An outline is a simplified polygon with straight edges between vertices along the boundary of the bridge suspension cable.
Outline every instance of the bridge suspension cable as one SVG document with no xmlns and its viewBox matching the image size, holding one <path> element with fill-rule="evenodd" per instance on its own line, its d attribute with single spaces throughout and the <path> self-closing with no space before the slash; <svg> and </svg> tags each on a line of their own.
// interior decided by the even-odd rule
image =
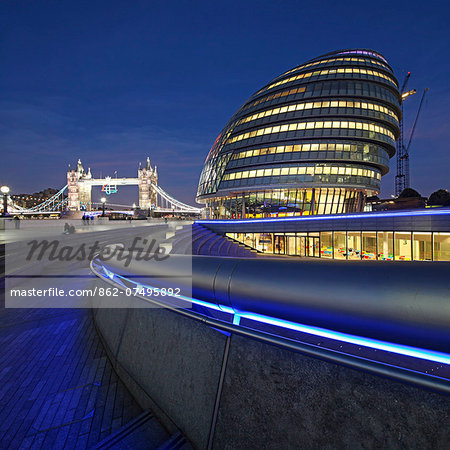
<svg viewBox="0 0 450 450">
<path fill-rule="evenodd" d="M 166 192 L 158 185 L 152 184 L 153 190 L 163 199 L 172 206 L 174 211 L 182 212 L 201 213 L 201 208 L 194 207 L 177 200 Z M 165 208 L 160 208 L 163 209 Z"/>
<path fill-rule="evenodd" d="M 66 185 L 51 197 L 41 203 L 30 208 L 25 208 L 15 203 L 11 197 L 8 198 L 8 202 L 13 213 L 28 214 L 58 211 L 65 209 L 68 202 L 68 197 L 63 196 L 69 186 Z M 176 199 L 165 191 L 158 185 L 152 184 L 151 186 L 160 199 L 160 206 L 156 207 L 155 210 L 167 212 L 180 212 L 197 214 L 201 213 L 201 208 L 195 207 L 182 202 Z M 107 203 L 112 206 L 125 207 L 131 207 L 131 205 Z M 97 204 L 101 205 L 101 203 L 92 202 L 92 205 Z"/>
<path fill-rule="evenodd" d="M 62 210 L 65 205 L 67 204 L 68 198 L 64 197 L 64 193 L 68 186 L 66 185 L 50 198 L 35 206 L 31 208 L 24 208 L 16 204 L 10 196 L 9 199 L 9 204 L 13 209 L 14 212 L 25 213 L 37 213 L 57 211 Z"/>
</svg>

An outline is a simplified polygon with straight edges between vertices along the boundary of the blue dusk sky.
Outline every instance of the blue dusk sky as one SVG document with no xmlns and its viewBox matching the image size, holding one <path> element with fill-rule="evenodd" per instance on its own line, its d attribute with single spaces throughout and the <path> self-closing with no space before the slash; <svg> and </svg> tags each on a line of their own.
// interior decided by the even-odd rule
<svg viewBox="0 0 450 450">
<path fill-rule="evenodd" d="M 14 193 L 38 191 L 48 187 L 64 186 L 68 164 L 75 165 L 78 158 L 97 176 L 102 175 L 136 176 L 137 164 L 148 156 L 158 167 L 161 187 L 181 200 L 193 203 L 202 164 L 213 142 L 227 121 L 249 96 L 277 75 L 309 59 L 334 50 L 349 48 L 372 48 L 385 54 L 401 83 L 407 71 L 413 72 L 408 88 L 416 88 L 419 93 L 405 101 L 406 137 L 414 120 L 423 89 L 430 87 L 411 148 L 411 185 L 425 196 L 440 187 L 449 188 L 450 94 L 449 2 L 397 1 L 213 1 L 129 1 L 3 0 L 0 4 L 0 60 L 2 64 L 0 75 L 0 183 L 10 185 Z M 391 172 L 382 179 L 382 197 L 391 196 L 394 186 L 395 160 L 391 160 Z M 115 196 L 137 201 L 137 189 L 125 188 Z"/>
</svg>

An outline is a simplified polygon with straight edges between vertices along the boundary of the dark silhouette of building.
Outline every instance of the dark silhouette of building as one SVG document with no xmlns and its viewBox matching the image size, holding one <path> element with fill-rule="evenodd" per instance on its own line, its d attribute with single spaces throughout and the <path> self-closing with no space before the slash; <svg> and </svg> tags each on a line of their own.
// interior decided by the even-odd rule
<svg viewBox="0 0 450 450">
<path fill-rule="evenodd" d="M 21 207 L 26 208 L 31 208 L 47 200 L 60 191 L 57 189 L 52 188 L 48 188 L 38 192 L 32 193 L 26 194 L 26 193 L 14 195 L 11 196 L 14 203 Z"/>
</svg>

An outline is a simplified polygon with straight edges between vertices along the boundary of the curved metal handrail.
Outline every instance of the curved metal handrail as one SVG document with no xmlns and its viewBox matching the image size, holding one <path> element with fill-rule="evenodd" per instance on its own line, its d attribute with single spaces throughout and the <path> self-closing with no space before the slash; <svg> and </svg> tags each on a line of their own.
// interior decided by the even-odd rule
<svg viewBox="0 0 450 450">
<path fill-rule="evenodd" d="M 180 308 L 140 294 L 136 293 L 136 297 L 156 305 L 222 330 L 283 347 L 331 362 L 341 364 L 356 369 L 366 371 L 396 380 L 413 384 L 444 393 L 450 394 L 450 385 L 449 380 L 380 362 L 370 360 L 359 356 L 342 353 L 311 344 L 298 342 L 279 336 L 260 331 L 242 327 L 206 316 L 190 310 Z M 93 260 L 91 264 L 91 271 L 107 283 L 119 288 L 126 289 L 121 283 L 117 283 L 96 268 Z M 219 258 L 228 261 L 227 268 L 232 267 L 232 273 L 237 268 L 231 264 L 235 258 Z M 221 282 L 220 270 L 216 270 L 215 280 L 219 274 L 219 286 Z M 230 275 L 229 271 L 225 270 L 224 274 Z M 201 289 L 197 289 L 196 294 L 200 293 Z M 231 277 L 227 286 L 230 286 Z M 250 261 L 245 260 L 245 265 Z"/>
<path fill-rule="evenodd" d="M 138 261 L 132 258 L 110 258 L 107 263 L 116 273 L 146 276 L 150 274 L 164 278 L 167 273 L 171 275 L 171 283 L 178 283 L 176 287 L 192 289 L 192 297 L 231 308 L 236 311 L 244 311 L 375 339 L 450 353 L 450 278 L 450 262 L 407 262 L 382 263 L 375 261 L 308 261 L 297 259 L 275 258 L 248 259 L 205 256 L 171 255 L 164 261 Z"/>
</svg>

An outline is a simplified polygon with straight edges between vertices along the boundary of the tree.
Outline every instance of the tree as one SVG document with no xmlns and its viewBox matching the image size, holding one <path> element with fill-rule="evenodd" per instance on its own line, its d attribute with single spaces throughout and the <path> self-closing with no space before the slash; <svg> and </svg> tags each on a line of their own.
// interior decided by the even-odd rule
<svg viewBox="0 0 450 450">
<path fill-rule="evenodd" d="M 411 188 L 405 188 L 401 193 L 399 196 L 399 198 L 420 198 L 421 196 L 417 191 Z"/>
<path fill-rule="evenodd" d="M 428 206 L 450 206 L 450 192 L 444 189 L 439 189 L 431 194 L 427 202 Z"/>
</svg>

